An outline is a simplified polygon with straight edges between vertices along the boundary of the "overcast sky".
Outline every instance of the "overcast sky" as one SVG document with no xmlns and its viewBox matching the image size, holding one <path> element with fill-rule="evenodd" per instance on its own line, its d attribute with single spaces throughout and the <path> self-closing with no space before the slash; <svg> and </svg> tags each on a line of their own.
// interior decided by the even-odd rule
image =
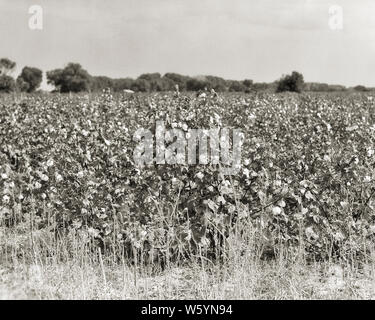
<svg viewBox="0 0 375 320">
<path fill-rule="evenodd" d="M 350 86 L 360 84 L 375 86 L 375 0 L 205 0 L 73 0 L 0 0 L 0 57 L 7 57 L 17 62 L 18 68 L 15 75 L 26 65 L 40 68 L 44 71 L 62 67 L 69 62 L 78 62 L 93 75 L 106 75 L 112 77 L 136 77 L 145 72 L 175 72 L 192 76 L 209 74 L 237 80 L 249 78 L 255 81 L 274 81 L 284 74 L 296 70 L 303 73 L 306 81 L 325 82 Z M 29 7 L 35 3 L 43 8 L 43 30 L 31 30 L 28 25 Z M 344 29 L 332 30 L 329 26 L 329 9 L 330 5 L 339 5 L 343 7 Z"/>
</svg>

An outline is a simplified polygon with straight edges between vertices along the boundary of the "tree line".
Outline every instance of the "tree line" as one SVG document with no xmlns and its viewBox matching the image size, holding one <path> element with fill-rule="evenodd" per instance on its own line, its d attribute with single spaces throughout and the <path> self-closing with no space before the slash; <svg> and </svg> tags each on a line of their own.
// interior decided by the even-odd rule
<svg viewBox="0 0 375 320">
<path fill-rule="evenodd" d="M 159 73 L 147 73 L 140 75 L 137 79 L 127 78 L 119 78 L 115 79 L 104 76 L 92 76 L 78 63 L 68 63 L 64 68 L 56 69 L 46 72 L 47 83 L 53 86 L 55 92 L 67 93 L 68 92 L 94 92 L 101 91 L 108 88 L 115 92 L 120 92 L 126 90 L 137 92 L 172 91 L 174 90 L 185 91 L 191 91 L 214 90 L 217 92 L 243 92 L 247 93 L 255 91 L 266 91 L 277 92 L 290 91 L 294 92 L 311 91 L 344 91 L 351 89 L 358 91 L 369 91 L 373 88 L 367 88 L 359 85 L 353 88 L 348 88 L 338 85 L 331 85 L 323 83 L 305 83 L 302 73 L 294 71 L 289 75 L 284 75 L 280 79 L 270 83 L 257 83 L 250 79 L 240 80 L 228 80 L 220 77 L 208 75 L 208 76 L 191 77 L 175 73 L 167 73 L 163 75 Z M 39 88 L 43 78 L 43 71 L 37 68 L 25 66 L 22 70 L 19 76 L 15 79 L 12 75 L 16 67 L 16 63 L 5 57 L 0 60 L 0 92 L 34 92 Z"/>
<path fill-rule="evenodd" d="M 19 75 L 16 80 L 11 76 L 16 66 L 16 63 L 6 58 L 0 58 L 0 92 L 10 92 L 18 90 L 25 92 L 34 92 L 40 85 L 42 81 L 43 74 L 41 70 L 37 68 L 29 67 L 24 67 Z"/>
</svg>

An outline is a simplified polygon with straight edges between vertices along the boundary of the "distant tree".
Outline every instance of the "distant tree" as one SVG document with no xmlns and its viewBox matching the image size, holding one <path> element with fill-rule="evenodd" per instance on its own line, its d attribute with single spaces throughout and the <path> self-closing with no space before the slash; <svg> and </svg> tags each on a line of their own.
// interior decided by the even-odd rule
<svg viewBox="0 0 375 320">
<path fill-rule="evenodd" d="M 249 79 L 246 79 L 242 81 L 243 85 L 247 87 L 251 87 L 253 84 L 253 80 Z"/>
<path fill-rule="evenodd" d="M 113 82 L 113 90 L 119 92 L 119 91 L 128 90 L 132 88 L 134 81 L 133 79 L 129 78 L 120 78 L 118 79 L 114 79 Z"/>
<path fill-rule="evenodd" d="M 1 58 L 0 61 L 0 75 L 7 75 L 11 73 L 15 68 L 16 67 L 16 63 L 12 61 L 7 58 Z"/>
<path fill-rule="evenodd" d="M 156 80 L 160 79 L 161 75 L 160 73 L 144 73 L 146 74 L 142 74 L 137 78 L 139 79 L 143 79 L 149 81 Z"/>
<path fill-rule="evenodd" d="M 253 88 L 253 80 L 247 79 L 246 79 L 242 81 L 242 83 L 245 88 L 245 92 L 247 92 L 247 93 L 251 91 Z"/>
<path fill-rule="evenodd" d="M 0 92 L 5 92 L 7 93 L 11 92 L 15 90 L 16 86 L 15 80 L 10 76 L 6 75 L 0 75 Z"/>
<path fill-rule="evenodd" d="M 173 83 L 173 87 L 178 84 L 179 90 L 183 91 L 187 90 L 187 83 L 191 78 L 187 76 L 182 75 L 175 73 L 167 73 L 162 77 L 169 80 L 167 81 L 172 81 Z"/>
<path fill-rule="evenodd" d="M 43 74 L 41 70 L 37 68 L 27 67 L 28 66 L 24 67 L 20 75 L 18 76 L 17 81 L 17 85 L 20 91 L 34 92 L 40 85 L 42 81 L 42 78 Z"/>
<path fill-rule="evenodd" d="M 245 87 L 243 83 L 239 81 L 233 80 L 232 80 L 228 83 L 230 83 L 229 87 L 229 91 L 234 92 L 240 92 L 245 91 Z"/>
<path fill-rule="evenodd" d="M 167 83 L 161 78 L 161 74 L 159 73 L 147 73 L 140 76 L 139 76 L 137 80 L 144 80 L 148 82 L 147 89 L 150 91 L 164 91 L 169 89 L 165 87 Z"/>
<path fill-rule="evenodd" d="M 304 88 L 304 90 L 308 91 L 319 92 L 328 92 L 345 91 L 348 89 L 344 86 L 340 85 L 331 85 L 324 83 L 305 83 Z"/>
<path fill-rule="evenodd" d="M 12 61 L 7 58 L 1 58 L 0 61 L 0 92 L 10 92 L 14 91 L 16 87 L 15 82 L 15 80 L 9 74 L 15 69 L 16 63 Z"/>
<path fill-rule="evenodd" d="M 348 89 L 345 86 L 341 85 L 328 85 L 328 91 L 333 92 L 340 92 L 345 91 Z"/>
<path fill-rule="evenodd" d="M 158 81 L 157 86 L 157 91 L 171 91 L 175 90 L 175 88 L 176 84 L 170 79 L 165 77 L 161 77 Z"/>
<path fill-rule="evenodd" d="M 329 85 L 325 83 L 319 83 L 317 84 L 317 88 L 318 90 L 316 91 L 324 91 L 322 92 L 326 91 L 329 91 Z"/>
<path fill-rule="evenodd" d="M 107 88 L 114 90 L 114 80 L 108 77 L 104 76 L 93 76 L 95 77 L 91 77 L 90 86 L 90 90 L 95 92 L 96 91 L 101 91 Z"/>
<path fill-rule="evenodd" d="M 325 83 L 305 83 L 305 89 L 306 91 L 321 92 L 325 92 L 329 91 L 329 85 Z"/>
<path fill-rule="evenodd" d="M 130 89 L 137 92 L 145 92 L 150 91 L 150 83 L 149 81 L 142 78 L 138 78 L 133 82 L 131 87 Z"/>
<path fill-rule="evenodd" d="M 267 83 L 254 83 L 253 86 L 254 89 L 258 91 L 266 90 L 268 89 L 270 85 Z"/>
<path fill-rule="evenodd" d="M 73 92 L 88 91 L 90 88 L 91 77 L 87 71 L 83 69 L 81 65 L 77 63 L 70 63 L 63 69 L 57 69 L 47 72 L 47 83 L 55 86 L 55 88 L 61 92 Z"/>
<path fill-rule="evenodd" d="M 304 80 L 303 75 L 295 71 L 293 71 L 291 75 L 287 75 L 281 78 L 278 82 L 276 90 L 278 92 L 290 91 L 293 92 L 301 92 L 303 89 L 304 84 Z"/>
<path fill-rule="evenodd" d="M 197 79 L 195 78 L 191 78 L 187 81 L 186 86 L 186 90 L 191 91 L 197 91 L 204 90 L 206 89 L 208 84 L 203 80 Z"/>
<path fill-rule="evenodd" d="M 207 88 L 209 89 L 213 89 L 217 92 L 222 92 L 227 90 L 227 85 L 226 80 L 220 77 L 212 76 L 208 75 L 210 76 L 205 76 L 205 80 L 207 84 Z"/>
<path fill-rule="evenodd" d="M 355 92 L 356 91 L 363 92 L 369 91 L 368 88 L 364 87 L 366 86 L 360 85 L 358 85 L 354 87 Z"/>
<path fill-rule="evenodd" d="M 27 92 L 29 88 L 29 84 L 26 82 L 20 77 L 18 77 L 16 81 L 16 85 L 17 89 L 21 92 Z"/>
</svg>

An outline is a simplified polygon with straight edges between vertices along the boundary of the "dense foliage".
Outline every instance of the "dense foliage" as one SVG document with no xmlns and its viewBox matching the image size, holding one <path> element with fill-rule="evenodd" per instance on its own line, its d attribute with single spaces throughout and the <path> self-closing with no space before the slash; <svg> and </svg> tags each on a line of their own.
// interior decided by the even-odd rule
<svg viewBox="0 0 375 320">
<path fill-rule="evenodd" d="M 7 58 L 1 58 L 0 61 L 0 75 L 7 75 L 15 69 L 16 65 L 16 63 Z"/>
<path fill-rule="evenodd" d="M 278 82 L 277 88 L 276 92 L 282 92 L 286 91 L 295 92 L 301 93 L 304 88 L 304 80 L 303 75 L 295 71 L 293 71 L 291 75 L 286 75 L 281 78 Z"/>
<path fill-rule="evenodd" d="M 15 91 L 16 87 L 16 85 L 15 81 L 11 76 L 5 75 L 0 75 L 0 92 L 10 93 L 11 92 Z"/>
<path fill-rule="evenodd" d="M 7 58 L 0 58 L 0 93 L 9 93 L 17 90 L 22 92 L 23 91 L 29 92 L 29 93 L 34 91 L 38 88 L 42 81 L 43 73 L 40 69 L 32 67 L 27 67 L 27 66 L 23 68 L 21 74 L 17 77 L 17 81 L 13 78 L 12 74 L 16 67 L 16 63 L 11 60 Z"/>
<path fill-rule="evenodd" d="M 234 80 L 227 80 L 220 77 L 212 76 L 205 76 L 191 77 L 182 75 L 175 73 L 167 73 L 163 76 L 159 73 L 148 73 L 140 75 L 137 79 L 128 78 L 118 79 L 112 79 L 108 77 L 98 76 L 92 77 L 91 86 L 91 90 L 94 91 L 102 90 L 108 88 L 116 92 L 128 89 L 138 92 L 150 92 L 173 91 L 177 86 L 179 91 L 187 91 L 214 90 L 217 92 L 224 92 L 228 91 L 233 92 L 251 92 L 257 90 L 258 87 L 254 84 L 252 80 L 246 79 L 242 81 Z M 273 84 L 263 84 L 262 90 L 273 89 Z"/>
<path fill-rule="evenodd" d="M 56 90 L 63 93 L 70 92 L 74 92 L 89 91 L 90 85 L 91 77 L 85 69 L 83 69 L 81 65 L 77 63 L 70 63 L 63 69 L 57 69 L 47 72 L 47 82 L 50 84 L 55 86 Z"/>
<path fill-rule="evenodd" d="M 4 92 L 8 93 L 14 91 L 16 87 L 15 81 L 9 74 L 15 69 L 16 63 L 6 58 L 1 58 L 0 61 L 0 93 Z"/>
<path fill-rule="evenodd" d="M 42 81 L 43 74 L 41 70 L 37 68 L 31 67 L 27 67 L 27 66 L 22 69 L 22 73 L 18 76 L 17 80 L 17 84 L 20 91 L 32 92 L 36 90 L 40 85 Z"/>
<path fill-rule="evenodd" d="M 374 167 L 375 119 L 375 98 L 362 94 L 350 95 L 252 95 L 230 94 L 197 98 L 185 95 L 144 94 L 113 97 L 109 92 L 99 96 L 66 96 L 62 95 L 28 96 L 21 102 L 13 102 L 3 97 L 0 107 L 0 191 L 0 220 L 10 226 L 31 220 L 35 229 L 78 231 L 86 234 L 106 248 L 116 246 L 137 248 L 149 254 L 174 255 L 203 249 L 208 253 L 217 254 L 222 248 L 224 238 L 228 236 L 232 226 L 247 221 L 248 225 L 259 230 L 259 242 L 286 243 L 291 253 L 301 247 L 311 257 L 325 259 L 329 256 L 366 255 L 375 231 Z M 133 162 L 134 143 L 132 136 L 139 127 L 154 130 L 156 120 L 163 120 L 168 128 L 240 128 L 245 135 L 242 153 L 242 169 L 237 175 L 224 177 L 218 173 L 218 168 L 210 165 L 156 165 L 139 169 Z"/>
</svg>

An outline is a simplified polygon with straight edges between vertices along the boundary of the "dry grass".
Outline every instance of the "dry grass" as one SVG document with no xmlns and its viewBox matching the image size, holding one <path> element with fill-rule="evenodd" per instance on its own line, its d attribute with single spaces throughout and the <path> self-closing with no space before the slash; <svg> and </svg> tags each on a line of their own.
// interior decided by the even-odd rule
<svg viewBox="0 0 375 320">
<path fill-rule="evenodd" d="M 165 270 L 132 264 L 124 259 L 120 261 L 112 255 L 103 256 L 84 242 L 78 236 L 56 240 L 49 232 L 34 232 L 32 237 L 21 227 L 14 229 L 0 228 L 0 299 L 370 299 L 375 298 L 375 271 L 372 263 L 358 264 L 339 262 L 323 262 L 307 263 L 303 256 L 289 257 L 282 248 L 274 259 L 266 261 L 262 259 L 255 249 L 252 237 L 241 238 L 231 237 L 228 242 L 228 255 L 226 260 L 218 265 L 200 256 L 182 265 L 182 261 L 170 262 Z"/>
</svg>

